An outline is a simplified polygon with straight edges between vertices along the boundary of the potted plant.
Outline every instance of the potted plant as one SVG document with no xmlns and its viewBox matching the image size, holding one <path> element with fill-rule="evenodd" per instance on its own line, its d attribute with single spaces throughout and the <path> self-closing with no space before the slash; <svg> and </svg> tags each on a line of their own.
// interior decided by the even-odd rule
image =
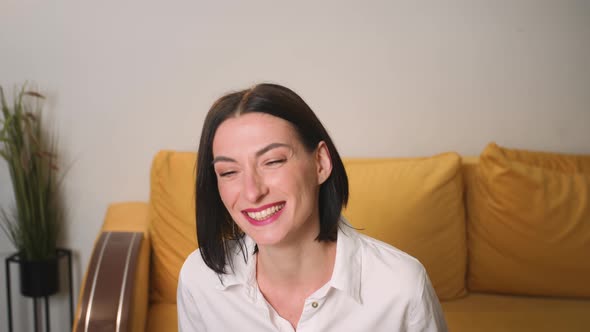
<svg viewBox="0 0 590 332">
<path fill-rule="evenodd" d="M 57 240 L 62 222 L 62 212 L 57 189 L 58 184 L 57 177 L 58 172 L 55 141 L 43 125 L 41 110 L 44 97 L 36 92 L 27 90 L 24 84 L 14 99 L 12 107 L 7 103 L 2 87 L 0 87 L 0 99 L 3 117 L 0 121 L 0 154 L 8 165 L 14 194 L 15 206 L 8 210 L 4 207 L 0 207 L 0 226 L 16 248 L 20 268 L 21 292 L 24 296 L 37 297 L 52 295 L 58 291 L 58 279 Z"/>
</svg>

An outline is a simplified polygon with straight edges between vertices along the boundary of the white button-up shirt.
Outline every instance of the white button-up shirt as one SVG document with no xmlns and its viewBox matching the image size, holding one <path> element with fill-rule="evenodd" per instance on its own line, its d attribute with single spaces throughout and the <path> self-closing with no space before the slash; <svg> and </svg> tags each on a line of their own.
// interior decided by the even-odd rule
<svg viewBox="0 0 590 332">
<path fill-rule="evenodd" d="M 423 266 L 411 256 L 385 243 L 358 233 L 342 222 L 338 233 L 335 263 L 331 280 L 307 298 L 296 331 L 448 331 L 441 307 Z M 185 262 L 180 273 L 177 298 L 179 330 L 184 332 L 201 331 L 294 331 L 290 323 L 279 315 L 265 299 L 258 288 L 256 280 L 256 255 L 252 255 L 255 243 L 246 236 L 246 255 L 236 248 L 233 264 L 234 271 L 220 277 L 205 265 L 198 250 L 192 253 Z"/>
</svg>

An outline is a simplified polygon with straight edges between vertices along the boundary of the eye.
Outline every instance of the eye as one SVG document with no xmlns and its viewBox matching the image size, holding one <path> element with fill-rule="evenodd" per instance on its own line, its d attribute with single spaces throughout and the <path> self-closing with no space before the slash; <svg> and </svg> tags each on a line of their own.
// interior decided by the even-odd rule
<svg viewBox="0 0 590 332">
<path fill-rule="evenodd" d="M 232 175 L 236 174 L 236 171 L 224 171 L 226 172 L 222 172 L 218 173 L 218 176 L 223 178 L 227 178 L 232 176 Z"/>
<path fill-rule="evenodd" d="M 273 159 L 268 161 L 264 164 L 267 166 L 278 166 L 286 162 L 286 159 Z"/>
</svg>

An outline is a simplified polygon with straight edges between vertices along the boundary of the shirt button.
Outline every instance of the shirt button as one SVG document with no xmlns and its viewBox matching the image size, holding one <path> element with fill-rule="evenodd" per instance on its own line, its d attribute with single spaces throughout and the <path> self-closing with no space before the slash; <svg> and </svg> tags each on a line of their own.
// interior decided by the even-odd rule
<svg viewBox="0 0 590 332">
<path fill-rule="evenodd" d="M 318 303 L 316 302 L 312 302 L 311 306 L 314 308 L 317 308 L 318 307 Z"/>
</svg>

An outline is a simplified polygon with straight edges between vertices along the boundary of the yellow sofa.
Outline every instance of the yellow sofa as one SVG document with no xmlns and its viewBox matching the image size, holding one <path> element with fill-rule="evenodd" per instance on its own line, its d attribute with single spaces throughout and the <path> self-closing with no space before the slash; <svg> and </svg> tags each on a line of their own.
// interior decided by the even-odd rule
<svg viewBox="0 0 590 332">
<path fill-rule="evenodd" d="M 491 143 L 479 157 L 462 157 L 453 152 L 424 158 L 345 159 L 345 164 L 349 177 L 351 198 L 344 214 L 360 231 L 392 244 L 418 258 L 426 268 L 442 304 L 450 331 L 590 331 L 590 157 L 536 152 L 503 148 Z M 110 329 L 119 326 L 121 331 L 177 331 L 176 310 L 176 289 L 178 273 L 186 256 L 197 248 L 194 214 L 194 185 L 195 154 L 188 152 L 160 151 L 154 159 L 151 174 L 150 202 L 117 203 L 110 206 L 83 283 L 74 327 L 74 331 Z"/>
</svg>

